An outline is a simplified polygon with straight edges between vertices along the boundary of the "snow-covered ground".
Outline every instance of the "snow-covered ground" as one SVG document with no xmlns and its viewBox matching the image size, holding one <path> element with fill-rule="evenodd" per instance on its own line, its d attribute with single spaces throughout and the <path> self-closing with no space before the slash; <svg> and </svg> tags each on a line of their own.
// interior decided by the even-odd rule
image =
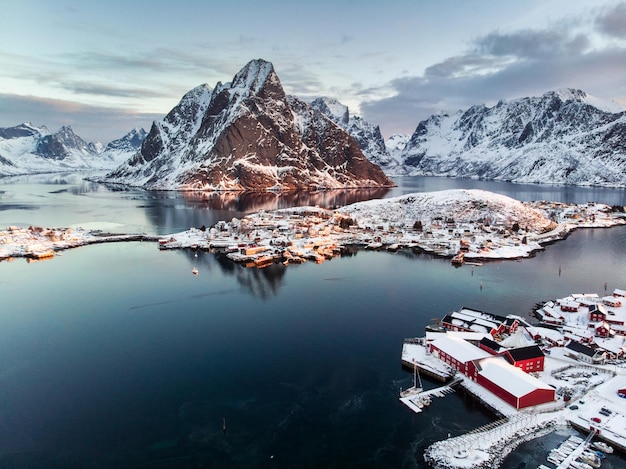
<svg viewBox="0 0 626 469">
<path fill-rule="evenodd" d="M 101 231 L 111 224 L 92 224 L 89 229 L 83 227 L 53 228 L 32 227 L 22 228 L 15 226 L 10 226 L 0 232 L 0 260 L 21 257 L 38 260 L 54 258 L 56 252 L 85 245 L 100 243 L 143 240 L 156 242 L 156 238 L 133 234 L 105 234 Z"/>
</svg>

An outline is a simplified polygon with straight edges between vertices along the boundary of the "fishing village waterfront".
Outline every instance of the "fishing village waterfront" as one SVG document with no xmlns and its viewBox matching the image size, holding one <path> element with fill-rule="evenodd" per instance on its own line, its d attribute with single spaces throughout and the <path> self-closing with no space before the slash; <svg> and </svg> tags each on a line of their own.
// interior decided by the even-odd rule
<svg viewBox="0 0 626 469">
<path fill-rule="evenodd" d="M 449 384 L 427 390 L 414 384 L 409 396 L 406 390 L 400 393 L 400 402 L 419 415 L 430 403 L 433 395 L 443 398 L 459 385 L 502 419 L 471 432 L 434 443 L 425 451 L 425 460 L 434 467 L 456 468 L 469 467 L 499 467 L 503 459 L 521 443 L 544 436 L 549 432 L 568 426 L 587 434 L 587 439 L 578 441 L 567 453 L 552 454 L 547 459 L 559 468 L 580 468 L 592 462 L 592 467 L 600 467 L 600 457 L 588 451 L 593 441 L 598 445 L 626 453 L 626 345 L 626 290 L 616 289 L 611 295 L 577 294 L 546 303 L 539 311 L 549 308 L 560 311 L 561 325 L 557 328 L 543 322 L 536 327 L 517 315 L 499 316 L 467 308 L 452 312 L 428 328 L 424 338 L 405 339 L 401 358 L 403 367 Z"/>
</svg>

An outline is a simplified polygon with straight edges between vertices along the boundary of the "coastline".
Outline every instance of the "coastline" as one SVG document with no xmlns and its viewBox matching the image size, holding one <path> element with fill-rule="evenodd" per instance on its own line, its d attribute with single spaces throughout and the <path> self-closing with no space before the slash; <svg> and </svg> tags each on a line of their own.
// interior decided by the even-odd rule
<svg viewBox="0 0 626 469">
<path fill-rule="evenodd" d="M 158 242 L 159 249 L 198 249 L 223 252 L 233 261 L 251 267 L 262 267 L 279 261 L 286 265 L 311 260 L 320 263 L 332 258 L 351 248 L 394 251 L 409 249 L 452 260 L 457 267 L 465 262 L 476 264 L 482 262 L 528 258 L 551 244 L 564 239 L 575 230 L 582 228 L 604 228 L 626 224 L 626 217 L 621 213 L 613 214 L 609 206 L 602 204 L 557 204 L 549 202 L 537 202 L 526 204 L 509 199 L 536 218 L 535 226 L 520 227 L 516 221 L 518 206 L 505 206 L 500 213 L 493 213 L 494 222 L 454 220 L 455 208 L 442 208 L 428 220 L 416 221 L 415 208 L 411 206 L 413 194 L 394 200 L 376 200 L 332 210 L 315 207 L 296 207 L 268 212 L 262 211 L 228 221 L 221 221 L 209 228 L 194 228 L 165 236 L 150 236 L 143 234 L 113 234 L 79 228 L 8 227 L 0 233 L 0 260 L 18 257 L 41 259 L 53 257 L 55 252 L 95 243 L 130 241 Z M 481 196 L 487 200 L 497 195 L 482 191 Z"/>
</svg>

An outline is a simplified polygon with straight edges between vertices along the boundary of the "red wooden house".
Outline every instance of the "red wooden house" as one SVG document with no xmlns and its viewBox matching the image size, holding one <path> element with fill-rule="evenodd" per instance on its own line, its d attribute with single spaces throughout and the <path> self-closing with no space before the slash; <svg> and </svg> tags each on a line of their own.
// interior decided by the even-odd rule
<svg viewBox="0 0 626 469">
<path fill-rule="evenodd" d="M 539 346 L 535 345 L 512 349 L 508 349 L 500 354 L 512 365 L 528 373 L 531 372 L 538 372 L 543 371 L 544 365 L 545 355 Z"/>
</svg>

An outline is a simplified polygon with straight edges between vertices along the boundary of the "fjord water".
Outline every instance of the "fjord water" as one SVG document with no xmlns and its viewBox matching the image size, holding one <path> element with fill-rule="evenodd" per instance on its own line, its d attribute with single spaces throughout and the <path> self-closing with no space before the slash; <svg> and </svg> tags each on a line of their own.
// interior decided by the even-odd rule
<svg viewBox="0 0 626 469">
<path fill-rule="evenodd" d="M 463 305 L 500 314 L 514 313 L 527 317 L 535 303 L 575 292 L 599 292 L 626 287 L 626 227 L 578 231 L 528 260 L 489 263 L 477 268 L 453 268 L 447 260 L 416 253 L 356 251 L 326 263 L 247 269 L 209 252 L 159 251 L 154 243 L 112 243 L 70 250 L 48 262 L 28 263 L 22 259 L 0 263 L 0 467 L 423 467 L 422 451 L 434 441 L 470 430 L 495 418 L 462 391 L 436 400 L 423 414 L 414 415 L 397 401 L 398 388 L 410 386 L 413 376 L 399 367 L 402 338 L 420 335 L 431 320 Z M 119 232 L 170 233 L 259 210 L 306 203 L 333 206 L 369 198 L 456 187 L 475 187 L 503 193 L 524 200 L 547 199 L 582 203 L 590 200 L 626 205 L 624 190 L 551 187 L 434 178 L 401 178 L 392 191 L 321 193 L 291 199 L 274 196 L 190 198 L 180 194 L 114 190 L 74 178 L 10 179 L 0 186 L 0 225 L 91 226 Z M 545 458 L 527 447 L 520 459 L 528 463 Z"/>
</svg>

